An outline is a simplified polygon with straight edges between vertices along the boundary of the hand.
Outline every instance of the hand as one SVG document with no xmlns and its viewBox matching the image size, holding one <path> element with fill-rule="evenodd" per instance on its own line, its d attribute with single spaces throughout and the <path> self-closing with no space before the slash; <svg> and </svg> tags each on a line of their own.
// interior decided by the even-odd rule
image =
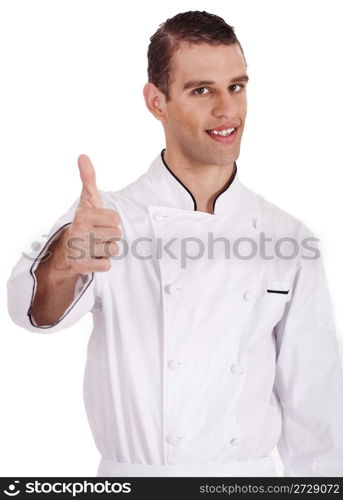
<svg viewBox="0 0 343 500">
<path fill-rule="evenodd" d="M 95 170 L 88 156 L 81 154 L 78 158 L 78 164 L 82 185 L 82 189 L 79 204 L 76 210 L 71 224 L 64 232 L 60 239 L 61 243 L 58 247 L 58 254 L 54 260 L 54 270 L 77 274 L 86 274 L 91 272 L 108 271 L 111 267 L 110 256 L 119 254 L 118 244 L 112 239 L 121 237 L 121 232 L 119 228 L 120 218 L 117 211 L 103 207 L 102 199 L 97 187 Z M 89 237 L 90 233 L 93 233 L 92 251 Z M 78 250 L 72 248 L 77 246 Z M 78 258 L 75 260 L 69 257 Z"/>
</svg>

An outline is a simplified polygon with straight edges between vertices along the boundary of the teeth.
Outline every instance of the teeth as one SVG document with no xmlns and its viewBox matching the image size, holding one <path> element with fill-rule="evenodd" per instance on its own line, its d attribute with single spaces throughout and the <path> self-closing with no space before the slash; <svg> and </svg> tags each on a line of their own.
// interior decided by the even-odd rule
<svg viewBox="0 0 343 500">
<path fill-rule="evenodd" d="M 210 134 L 211 133 L 215 135 L 218 135 L 225 136 L 229 135 L 236 129 L 232 128 L 230 129 L 223 130 L 219 131 L 215 130 L 210 130 Z"/>
</svg>

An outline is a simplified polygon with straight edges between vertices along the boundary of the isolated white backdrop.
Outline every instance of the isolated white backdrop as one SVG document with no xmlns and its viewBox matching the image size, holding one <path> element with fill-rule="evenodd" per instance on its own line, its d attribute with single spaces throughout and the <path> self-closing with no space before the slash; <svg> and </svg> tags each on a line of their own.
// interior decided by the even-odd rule
<svg viewBox="0 0 343 500">
<path fill-rule="evenodd" d="M 343 37 L 340 24 L 340 1 L 309 1 L 237 0 L 156 2 L 119 2 L 112 0 L 2 0 L 0 7 L 0 66 L 1 210 L 2 242 L 1 246 L 0 425 L 0 476 L 95 476 L 99 458 L 87 421 L 82 398 L 83 373 L 92 322 L 90 314 L 72 328 L 50 335 L 28 332 L 12 323 L 7 313 L 6 283 L 12 268 L 23 252 L 30 252 L 32 242 L 45 242 L 44 236 L 55 221 L 79 195 L 81 186 L 77 165 L 77 156 L 83 152 L 90 156 L 96 169 L 99 189 L 116 191 L 145 172 L 151 161 L 165 146 L 162 126 L 145 107 L 142 91 L 146 78 L 148 39 L 165 19 L 185 10 L 204 10 L 219 15 L 235 28 L 248 62 L 248 114 L 238 165 L 240 179 L 249 187 L 307 224 L 321 240 L 321 247 L 340 339 L 343 331 L 342 288 L 342 152 L 343 78 L 341 52 Z"/>
</svg>

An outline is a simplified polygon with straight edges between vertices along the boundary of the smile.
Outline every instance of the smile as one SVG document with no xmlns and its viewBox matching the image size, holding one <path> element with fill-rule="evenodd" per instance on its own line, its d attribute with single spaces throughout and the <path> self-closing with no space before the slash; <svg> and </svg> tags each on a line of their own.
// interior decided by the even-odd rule
<svg viewBox="0 0 343 500">
<path fill-rule="evenodd" d="M 237 134 L 237 128 L 231 128 L 229 129 L 223 130 L 217 131 L 219 130 L 206 130 L 206 133 L 214 140 L 218 142 L 227 143 L 232 143 L 235 141 Z"/>
<path fill-rule="evenodd" d="M 221 130 L 211 130 L 207 131 L 210 132 L 212 134 L 224 136 L 227 136 L 231 134 L 235 129 L 236 128 L 229 128 L 231 129 Z"/>
</svg>

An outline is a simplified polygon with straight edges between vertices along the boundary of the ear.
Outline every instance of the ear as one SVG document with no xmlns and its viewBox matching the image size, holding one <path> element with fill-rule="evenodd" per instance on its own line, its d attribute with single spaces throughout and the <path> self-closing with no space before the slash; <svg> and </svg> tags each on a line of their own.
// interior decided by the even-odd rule
<svg viewBox="0 0 343 500">
<path fill-rule="evenodd" d="M 148 109 L 157 119 L 161 121 L 164 115 L 164 96 L 154 84 L 149 82 L 144 85 L 143 92 L 144 97 L 146 105 Z"/>
</svg>

